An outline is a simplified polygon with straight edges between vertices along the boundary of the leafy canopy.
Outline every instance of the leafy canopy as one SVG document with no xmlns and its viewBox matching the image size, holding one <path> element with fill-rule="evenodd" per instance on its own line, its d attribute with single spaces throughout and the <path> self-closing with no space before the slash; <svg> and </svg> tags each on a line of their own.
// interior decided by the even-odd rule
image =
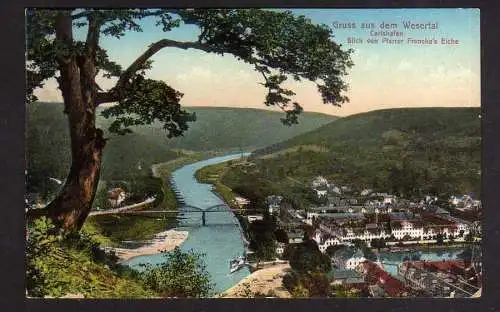
<svg viewBox="0 0 500 312">
<path fill-rule="evenodd" d="M 165 297 L 187 297 L 194 298 L 207 297 L 212 294 L 214 285 L 210 281 L 210 276 L 203 260 L 203 255 L 195 252 L 191 250 L 187 252 L 182 252 L 177 246 L 173 251 L 165 254 L 165 261 L 155 266 L 148 264 L 144 265 L 146 268 L 141 277 L 146 285 L 158 293 Z"/>
<path fill-rule="evenodd" d="M 296 94 L 282 85 L 289 77 L 297 81 L 304 79 L 312 81 L 316 84 L 324 103 L 339 106 L 349 100 L 343 93 L 348 88 L 343 78 L 353 64 L 350 58 L 351 50 L 342 50 L 340 45 L 332 41 L 332 31 L 327 25 L 316 25 L 303 16 L 295 16 L 290 11 L 280 12 L 257 9 L 122 9 L 115 10 L 77 9 L 67 11 L 39 9 L 28 9 L 27 14 L 27 101 L 37 100 L 32 91 L 42 86 L 47 79 L 54 77 L 62 84 L 58 71 L 61 63 L 69 58 L 76 58 L 78 66 L 83 67 L 89 59 L 97 68 L 97 75 L 116 80 L 116 84 L 108 90 L 102 90 L 95 82 L 93 86 L 81 86 L 95 91 L 95 106 L 105 103 L 118 104 L 104 110 L 103 116 L 115 118 L 109 127 L 112 132 L 123 134 L 130 132 L 129 126 L 149 124 L 157 120 L 161 122 L 169 137 L 180 136 L 188 128 L 187 123 L 195 120 L 195 116 L 181 109 L 180 102 L 183 94 L 164 82 L 147 78 L 146 72 L 152 65 L 150 57 L 164 48 L 194 49 L 223 55 L 228 53 L 249 64 L 263 76 L 262 84 L 268 91 L 264 101 L 265 105 L 278 107 L 286 113 L 282 121 L 285 125 L 298 124 L 297 115 L 302 112 L 302 107 L 291 98 Z M 166 38 L 151 44 L 129 67 L 124 69 L 110 58 L 106 50 L 99 46 L 100 37 L 105 36 L 120 38 L 130 31 L 142 32 L 142 19 L 152 19 L 166 33 L 175 28 L 190 24 L 198 26 L 200 32 L 196 41 L 188 42 L 175 41 Z M 72 28 L 82 27 L 87 30 L 86 41 L 79 41 L 70 36 L 60 40 L 56 33 L 64 27 L 64 20 L 72 22 Z"/>
</svg>

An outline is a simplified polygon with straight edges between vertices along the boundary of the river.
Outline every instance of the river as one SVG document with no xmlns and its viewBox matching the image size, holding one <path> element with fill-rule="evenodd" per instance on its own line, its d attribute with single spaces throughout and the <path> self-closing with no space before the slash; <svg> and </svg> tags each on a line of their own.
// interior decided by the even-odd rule
<svg viewBox="0 0 500 312">
<path fill-rule="evenodd" d="M 229 273 L 229 260 L 243 253 L 244 249 L 240 226 L 237 220 L 231 212 L 218 212 L 206 213 L 206 226 L 201 226 L 201 213 L 182 213 L 184 206 L 179 207 L 181 217 L 177 229 L 190 232 L 188 238 L 180 247 L 184 251 L 191 250 L 205 254 L 205 261 L 207 270 L 211 276 L 212 281 L 215 285 L 215 291 L 219 293 L 231 287 L 250 274 L 249 270 L 245 268 L 232 274 Z M 212 185 L 199 183 L 194 176 L 197 170 L 206 166 L 224 162 L 241 157 L 243 154 L 233 154 L 213 158 L 187 165 L 173 172 L 172 178 L 186 205 L 196 206 L 205 209 L 214 205 L 225 204 L 222 200 L 212 192 Z M 133 258 L 125 263 L 136 268 L 142 263 L 157 264 L 163 261 L 162 253 L 157 255 L 143 256 Z"/>
<path fill-rule="evenodd" d="M 201 213 L 182 213 L 184 206 L 179 207 L 180 214 L 178 230 L 184 230 L 189 232 L 188 238 L 180 247 L 184 252 L 191 249 L 205 254 L 205 262 L 214 284 L 216 293 L 222 292 L 233 286 L 251 273 L 245 268 L 233 274 L 229 274 L 229 260 L 243 253 L 244 248 L 241 236 L 241 229 L 237 220 L 231 212 L 220 212 L 206 213 L 206 226 L 201 226 Z M 199 183 L 194 176 L 197 170 L 206 166 L 224 162 L 241 157 L 241 153 L 217 157 L 187 165 L 173 172 L 172 178 L 186 205 L 194 206 L 204 209 L 224 203 L 217 195 L 212 192 L 212 185 Z M 405 257 L 410 257 L 416 253 L 400 252 L 391 253 L 387 252 L 380 252 L 380 259 L 384 264 L 384 269 L 397 278 L 397 268 L 396 264 L 402 262 Z M 464 249 L 451 249 L 442 251 L 432 250 L 420 251 L 416 252 L 421 260 L 439 261 L 445 259 L 455 259 Z M 143 256 L 133 258 L 125 263 L 140 270 L 139 263 L 159 264 L 163 261 L 162 253 L 157 255 Z"/>
</svg>

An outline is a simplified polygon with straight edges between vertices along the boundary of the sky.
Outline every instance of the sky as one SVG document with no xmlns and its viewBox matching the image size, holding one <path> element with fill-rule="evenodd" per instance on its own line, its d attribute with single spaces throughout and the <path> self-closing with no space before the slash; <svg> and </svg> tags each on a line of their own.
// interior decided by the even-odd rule
<svg viewBox="0 0 500 312">
<path fill-rule="evenodd" d="M 354 48 L 352 56 L 354 64 L 345 78 L 349 85 L 349 89 L 345 94 L 351 100 L 339 107 L 323 103 L 314 83 L 306 81 L 286 83 L 297 93 L 293 99 L 303 106 L 304 110 L 339 116 L 345 116 L 379 109 L 403 107 L 463 107 L 480 106 L 480 13 L 478 9 L 293 9 L 295 15 L 304 15 L 315 23 L 329 25 L 333 30 L 333 40 L 340 43 L 344 49 Z M 266 108 L 263 102 L 267 91 L 260 85 L 261 77 L 250 65 L 238 61 L 230 55 L 220 56 L 199 51 L 170 48 L 162 50 L 153 56 L 153 68 L 147 73 L 150 78 L 162 80 L 184 94 L 180 104 L 187 106 L 212 106 Z M 141 22 L 144 30 L 140 33 L 130 32 L 120 39 L 103 37 L 100 42 L 111 58 L 126 68 L 152 43 L 164 38 L 182 41 L 195 41 L 200 30 L 193 26 L 182 26 L 166 33 L 154 25 L 154 21 L 148 19 Z M 48 80 L 43 89 L 39 89 L 34 93 L 43 101 L 63 101 L 54 79 Z M 115 82 L 100 77 L 97 82 L 104 89 L 112 87 Z M 74 31 L 76 37 L 84 38 L 84 31 L 80 29 Z M 396 33 L 400 36 L 380 35 L 382 31 Z M 363 24 L 371 25 L 375 28 L 362 28 Z M 414 25 L 414 29 L 406 28 L 410 23 Z M 389 43 L 382 39 L 394 40 Z M 389 26 L 381 28 L 381 23 Z"/>
</svg>

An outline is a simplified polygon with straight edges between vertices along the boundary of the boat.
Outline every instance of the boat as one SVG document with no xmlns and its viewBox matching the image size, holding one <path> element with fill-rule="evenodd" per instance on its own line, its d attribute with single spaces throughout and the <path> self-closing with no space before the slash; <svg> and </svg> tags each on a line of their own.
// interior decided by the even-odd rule
<svg viewBox="0 0 500 312">
<path fill-rule="evenodd" d="M 233 273 L 239 270 L 245 266 L 246 264 L 246 262 L 243 256 L 240 256 L 236 258 L 231 260 L 230 261 L 230 273 Z"/>
<path fill-rule="evenodd" d="M 237 257 L 229 261 L 230 265 L 230 273 L 233 273 L 237 271 L 246 266 L 250 265 L 248 261 L 247 260 L 247 256 L 248 254 L 252 254 L 253 252 L 248 249 L 249 244 L 250 244 L 246 238 L 239 224 L 235 225 L 239 227 L 241 239 L 243 243 L 244 251 L 243 250 L 243 255 Z"/>
</svg>

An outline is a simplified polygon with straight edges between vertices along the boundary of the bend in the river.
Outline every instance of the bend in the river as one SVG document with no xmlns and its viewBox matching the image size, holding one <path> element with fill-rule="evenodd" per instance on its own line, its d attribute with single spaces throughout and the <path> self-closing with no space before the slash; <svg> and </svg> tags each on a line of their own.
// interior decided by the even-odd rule
<svg viewBox="0 0 500 312">
<path fill-rule="evenodd" d="M 188 212 L 182 213 L 183 205 L 179 209 L 181 217 L 179 230 L 187 230 L 189 234 L 188 239 L 179 247 L 185 251 L 192 249 L 205 254 L 205 262 L 215 287 L 215 292 L 221 292 L 233 286 L 250 273 L 247 267 L 231 275 L 229 271 L 229 260 L 243 253 L 244 248 L 241 236 L 241 227 L 232 212 L 216 212 L 206 213 L 206 226 L 201 226 L 201 213 Z M 212 185 L 199 183 L 194 176 L 196 171 L 203 167 L 239 158 L 243 154 L 233 154 L 231 155 L 217 157 L 187 165 L 173 172 L 172 180 L 183 199 L 186 206 L 193 206 L 204 209 L 225 203 L 217 195 L 212 192 Z M 135 267 L 140 263 L 158 264 L 164 260 L 162 254 L 143 256 L 132 259 L 125 263 Z"/>
</svg>

